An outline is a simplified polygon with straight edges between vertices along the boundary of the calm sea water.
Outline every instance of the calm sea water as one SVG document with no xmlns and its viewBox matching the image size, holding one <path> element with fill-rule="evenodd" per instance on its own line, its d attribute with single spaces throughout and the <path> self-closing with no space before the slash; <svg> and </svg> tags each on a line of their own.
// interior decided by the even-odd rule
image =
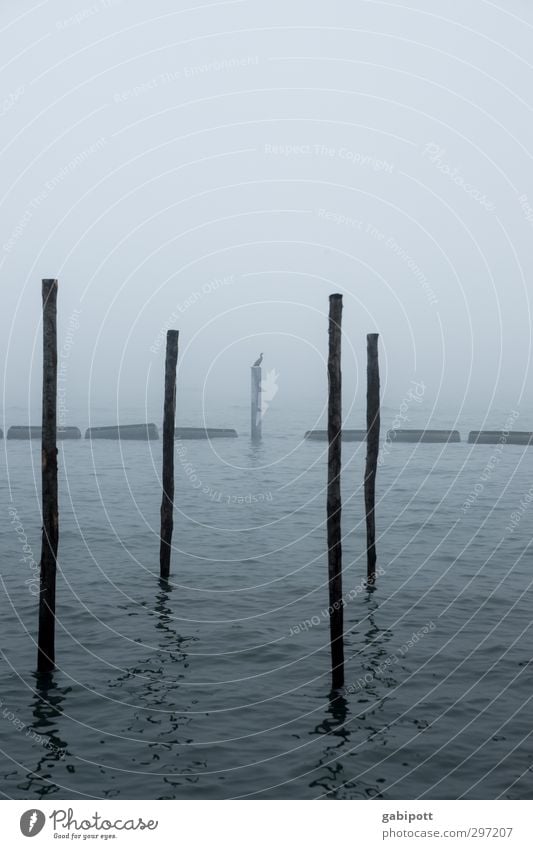
<svg viewBox="0 0 533 849">
<path fill-rule="evenodd" d="M 0 498 L 1 612 L 0 766 L 2 795 L 14 798 L 427 798 L 531 798 L 533 680 L 531 507 L 524 497 L 531 487 L 531 449 L 505 445 L 489 475 L 483 473 L 495 446 L 394 445 L 379 470 L 378 541 L 380 575 L 376 592 L 368 593 L 363 584 L 365 566 L 362 481 L 364 445 L 344 445 L 344 572 L 347 688 L 344 694 L 330 694 L 325 539 L 325 444 L 301 442 L 304 426 L 274 424 L 259 448 L 246 439 L 186 443 L 176 458 L 176 512 L 172 578 L 167 587 L 158 578 L 161 443 L 61 443 L 61 533 L 57 601 L 57 671 L 49 681 L 35 677 L 37 612 L 29 547 L 36 561 L 40 560 L 39 443 L 5 442 L 1 454 Z M 476 492 L 469 510 L 461 509 L 470 492 Z"/>
</svg>

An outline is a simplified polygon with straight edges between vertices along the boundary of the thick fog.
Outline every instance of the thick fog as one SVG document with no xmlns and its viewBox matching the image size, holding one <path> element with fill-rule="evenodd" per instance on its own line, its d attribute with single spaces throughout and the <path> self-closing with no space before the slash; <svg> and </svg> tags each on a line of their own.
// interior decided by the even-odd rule
<svg viewBox="0 0 533 849">
<path fill-rule="evenodd" d="M 415 380 L 424 384 L 424 410 L 452 422 L 474 414 L 497 425 L 510 409 L 521 411 L 520 429 L 532 429 L 530 281 L 533 269 L 532 67 L 533 9 L 525 0 L 494 2 L 451 0 L 399 2 L 231 2 L 110 0 L 35 2 L 4 0 L 0 6 L 2 191 L 0 217 L 2 405 L 6 424 L 40 421 L 41 341 L 41 277 L 59 278 L 60 365 L 70 424 L 102 423 L 145 410 L 153 418 L 161 411 L 165 329 L 179 328 L 178 419 L 194 421 L 204 412 L 212 425 L 233 423 L 224 410 L 248 402 L 250 364 L 263 351 L 265 371 L 276 370 L 278 411 L 320 410 L 326 399 L 327 313 L 329 293 L 344 293 L 343 370 L 346 412 L 354 405 L 354 426 L 364 408 L 367 332 L 379 332 L 384 405 L 398 405 Z"/>
</svg>

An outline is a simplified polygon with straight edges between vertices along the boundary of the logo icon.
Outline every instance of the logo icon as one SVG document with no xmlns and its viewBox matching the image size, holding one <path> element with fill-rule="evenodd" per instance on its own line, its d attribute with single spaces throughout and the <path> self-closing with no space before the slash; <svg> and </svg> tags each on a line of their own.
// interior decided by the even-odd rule
<svg viewBox="0 0 533 849">
<path fill-rule="evenodd" d="M 45 813 L 37 809 L 32 809 L 25 812 L 20 819 L 20 828 L 23 835 L 27 837 L 33 837 L 40 833 L 44 826 L 46 821 Z"/>
</svg>

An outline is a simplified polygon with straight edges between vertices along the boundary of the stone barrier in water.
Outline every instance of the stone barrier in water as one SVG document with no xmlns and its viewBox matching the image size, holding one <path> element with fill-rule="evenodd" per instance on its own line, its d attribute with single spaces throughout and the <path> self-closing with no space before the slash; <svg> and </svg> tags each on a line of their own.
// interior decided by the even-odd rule
<svg viewBox="0 0 533 849">
<path fill-rule="evenodd" d="M 141 440 L 146 441 L 159 439 L 159 433 L 156 425 L 152 423 L 137 424 L 114 426 L 107 426 L 93 427 L 86 430 L 85 439 L 130 440 Z"/>
<path fill-rule="evenodd" d="M 214 428 L 182 427 L 177 427 L 175 430 L 175 436 L 176 438 L 188 440 L 193 439 L 238 438 L 238 432 L 234 429 Z"/>
<path fill-rule="evenodd" d="M 533 432 L 513 431 L 470 431 L 468 439 L 468 443 L 473 444 L 502 444 L 529 445 L 533 444 Z"/>
<path fill-rule="evenodd" d="M 344 429 L 342 432 L 342 440 L 348 442 L 361 442 L 366 440 L 366 429 Z M 312 430 L 305 433 L 305 439 L 311 441 L 328 441 L 328 432 L 325 430 Z"/>
<path fill-rule="evenodd" d="M 459 431 L 455 430 L 427 430 L 405 429 L 396 429 L 387 431 L 386 442 L 430 443 L 460 443 L 461 439 Z"/>
<path fill-rule="evenodd" d="M 13 426 L 8 429 L 7 436 L 7 440 L 30 440 L 42 438 L 42 428 L 39 426 Z M 81 432 L 79 428 L 75 427 L 64 427 L 62 428 L 57 428 L 57 440 L 81 439 Z"/>
</svg>

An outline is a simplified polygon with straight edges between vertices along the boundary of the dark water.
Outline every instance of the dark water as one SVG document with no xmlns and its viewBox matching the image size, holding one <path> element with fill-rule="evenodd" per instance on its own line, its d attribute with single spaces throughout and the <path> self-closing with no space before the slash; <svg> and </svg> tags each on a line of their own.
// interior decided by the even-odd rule
<svg viewBox="0 0 533 849">
<path fill-rule="evenodd" d="M 531 449 L 507 445 L 466 514 L 461 508 L 494 452 L 494 446 L 395 445 L 379 470 L 378 545 L 381 574 L 375 593 L 366 592 L 361 481 L 365 446 L 344 446 L 344 569 L 347 693 L 330 694 L 324 513 L 324 445 L 300 443 L 300 425 L 269 435 L 257 449 L 244 438 L 212 444 L 186 443 L 186 455 L 177 456 L 177 504 L 172 580 L 167 587 L 158 580 L 159 443 L 65 443 L 61 445 L 61 538 L 58 586 L 57 671 L 49 681 L 35 677 L 36 602 L 31 561 L 23 561 L 22 525 L 35 559 L 39 560 L 39 444 L 5 443 L 0 481 L 1 649 L 0 730 L 2 793 L 9 798 L 102 798 L 523 798 L 531 796 L 533 687 L 531 506 L 518 507 L 531 485 Z M 511 513 L 518 510 L 519 523 L 510 531 Z M 18 533 L 9 510 L 17 510 Z"/>
</svg>

